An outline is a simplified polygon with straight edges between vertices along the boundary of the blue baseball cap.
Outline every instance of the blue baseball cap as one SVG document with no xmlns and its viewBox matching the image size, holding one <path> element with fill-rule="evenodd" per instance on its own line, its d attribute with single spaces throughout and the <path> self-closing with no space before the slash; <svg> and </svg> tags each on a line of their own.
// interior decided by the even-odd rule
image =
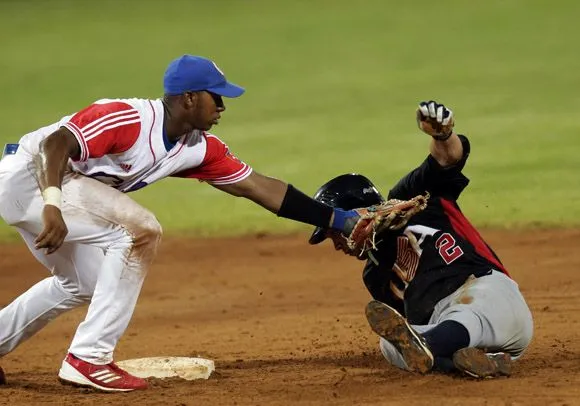
<svg viewBox="0 0 580 406">
<path fill-rule="evenodd" d="M 226 97 L 233 98 L 241 96 L 245 91 L 245 89 L 227 81 L 223 73 L 214 62 L 201 56 L 184 55 L 170 62 L 164 74 L 164 91 L 166 95 L 178 95 L 186 92 L 207 91 Z"/>
</svg>

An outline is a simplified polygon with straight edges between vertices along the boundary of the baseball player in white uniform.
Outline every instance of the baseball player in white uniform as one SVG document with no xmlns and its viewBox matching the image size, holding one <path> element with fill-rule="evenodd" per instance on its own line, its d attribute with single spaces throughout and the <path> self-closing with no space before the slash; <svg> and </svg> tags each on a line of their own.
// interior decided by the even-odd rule
<svg viewBox="0 0 580 406">
<path fill-rule="evenodd" d="M 0 214 L 7 223 L 17 229 L 35 257 L 51 272 L 52 276 L 40 281 L 0 311 L 0 357 L 6 355 L 60 314 L 89 302 L 87 316 L 78 328 L 59 372 L 60 382 L 110 391 L 128 391 L 147 388 L 147 381 L 131 375 L 113 364 L 113 350 L 129 323 L 146 274 L 160 241 L 162 230 L 154 215 L 125 194 L 169 176 L 198 179 L 232 195 L 248 198 L 281 217 L 350 233 L 359 215 L 357 211 L 336 209 L 312 199 L 285 182 L 256 173 L 250 166 L 236 158 L 219 138 L 207 132 L 220 118 L 225 109 L 222 97 L 239 97 L 245 90 L 227 81 L 222 71 L 210 59 L 186 54 L 170 63 L 164 75 L 164 98 L 155 100 L 133 99 L 101 99 L 86 108 L 22 137 L 18 144 L 9 144 L 0 163 Z"/>
</svg>

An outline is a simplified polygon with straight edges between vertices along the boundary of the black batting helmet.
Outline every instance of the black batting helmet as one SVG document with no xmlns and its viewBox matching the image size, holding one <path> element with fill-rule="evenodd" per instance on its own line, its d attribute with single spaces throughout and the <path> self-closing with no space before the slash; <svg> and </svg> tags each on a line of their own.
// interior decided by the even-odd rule
<svg viewBox="0 0 580 406">
<path fill-rule="evenodd" d="M 381 194 L 370 180 L 361 174 L 344 174 L 332 179 L 320 187 L 314 196 L 314 199 L 330 206 L 347 210 L 375 205 L 385 201 Z M 309 244 L 317 244 L 323 241 L 326 237 L 326 230 L 318 226 L 314 231 L 309 240 Z"/>
</svg>

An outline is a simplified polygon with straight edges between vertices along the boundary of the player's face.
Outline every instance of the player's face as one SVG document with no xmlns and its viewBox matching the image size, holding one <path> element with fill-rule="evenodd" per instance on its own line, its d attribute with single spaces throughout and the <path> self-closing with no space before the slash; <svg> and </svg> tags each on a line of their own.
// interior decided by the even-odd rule
<svg viewBox="0 0 580 406">
<path fill-rule="evenodd" d="M 214 125 L 218 125 L 221 114 L 225 109 L 222 97 L 216 94 L 206 91 L 202 91 L 195 93 L 195 98 L 190 105 L 189 113 L 190 119 L 190 123 L 193 127 L 193 128 L 205 131 L 209 130 Z"/>
<path fill-rule="evenodd" d="M 359 259 L 366 259 L 366 252 L 361 256 L 358 255 L 349 248 L 345 238 L 339 231 L 335 230 L 327 230 L 326 235 L 329 239 L 331 239 L 334 245 L 336 251 L 341 251 L 347 255 L 355 257 Z"/>
</svg>

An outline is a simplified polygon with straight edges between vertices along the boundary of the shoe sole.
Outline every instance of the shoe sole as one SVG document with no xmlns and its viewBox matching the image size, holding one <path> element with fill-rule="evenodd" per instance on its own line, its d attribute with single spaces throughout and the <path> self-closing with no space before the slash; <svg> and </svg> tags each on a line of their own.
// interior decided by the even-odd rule
<svg viewBox="0 0 580 406">
<path fill-rule="evenodd" d="M 453 356 L 453 362 L 456 368 L 467 375 L 479 379 L 487 379 L 502 376 L 511 376 L 511 358 L 507 353 L 487 354 L 482 350 L 477 348 L 464 348 L 457 351 Z"/>
<path fill-rule="evenodd" d="M 129 392 L 137 389 L 131 389 L 109 388 L 101 386 L 93 382 L 88 379 L 72 366 L 65 361 L 63 361 L 61 368 L 58 375 L 61 384 L 71 386 L 85 388 L 90 388 L 105 392 Z"/>
<path fill-rule="evenodd" d="M 428 372 L 433 368 L 434 359 L 431 352 L 418 335 L 410 326 L 401 314 L 394 309 L 378 301 L 371 301 L 366 308 L 366 316 L 370 326 L 374 332 L 392 344 L 400 353 L 409 369 L 423 374 Z"/>
</svg>

